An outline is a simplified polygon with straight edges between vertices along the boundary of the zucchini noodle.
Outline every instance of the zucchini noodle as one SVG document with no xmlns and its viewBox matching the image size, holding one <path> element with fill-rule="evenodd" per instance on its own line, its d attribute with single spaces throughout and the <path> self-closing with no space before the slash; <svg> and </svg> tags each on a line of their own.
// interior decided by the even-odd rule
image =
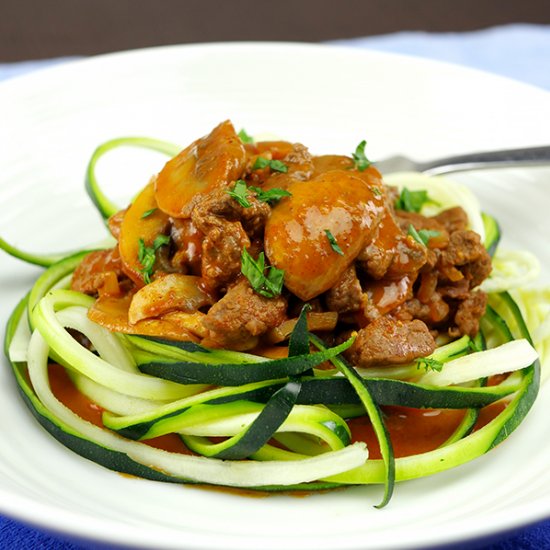
<svg viewBox="0 0 550 550">
<path fill-rule="evenodd" d="M 440 339 L 434 353 L 407 364 L 354 367 L 341 354 L 356 342 L 357 335 L 352 331 L 331 347 L 307 328 L 307 306 L 303 307 L 287 343 L 289 356 L 272 358 L 266 353 L 209 348 L 193 341 L 179 341 L 107 329 L 88 317 L 95 299 L 69 288 L 73 273 L 87 252 L 39 256 L 22 251 L 0 239 L 0 248 L 21 259 L 47 268 L 12 314 L 6 332 L 5 349 L 24 400 L 40 423 L 69 449 L 108 468 L 152 480 L 179 483 L 197 483 L 268 490 L 314 490 L 349 485 L 385 484 L 381 508 L 390 501 L 394 482 L 423 477 L 463 464 L 492 449 L 519 425 L 534 402 L 540 382 L 550 378 L 550 288 L 526 288 L 541 272 L 537 258 L 527 251 L 502 250 L 496 247 L 500 236 L 497 221 L 482 212 L 477 198 L 469 189 L 446 178 L 404 173 L 386 176 L 384 182 L 401 190 L 427 191 L 430 200 L 423 204 L 420 213 L 430 217 L 457 205 L 467 213 L 469 225 L 493 256 L 491 275 L 480 286 L 490 297 L 479 335 Z M 396 458 L 383 411 L 386 406 L 464 410 L 452 431 L 433 450 Z M 181 149 L 173 144 L 147 138 L 116 138 L 97 147 L 86 171 L 86 190 L 105 220 L 120 210 L 101 189 L 94 170 L 100 158 L 114 148 L 129 145 L 175 154 Z M 102 411 L 96 424 L 78 415 L 55 391 L 52 372 L 59 366 L 73 388 Z M 365 418 L 373 431 L 380 457 L 370 455 L 366 443 L 354 440 L 353 421 Z M 151 440 L 169 436 L 181 446 L 179 452 L 154 447 Z M 142 238 L 138 252 L 140 261 L 167 243 L 163 241 L 148 247 Z M 478 424 L 481 409 L 494 406 L 499 409 L 485 425 Z M 196 299 L 211 300 L 207 292 L 194 286 Z M 330 231 L 326 230 L 335 254 L 342 252 Z M 156 211 L 154 207 L 141 215 L 141 220 Z M 145 276 L 139 269 L 133 276 Z"/>
</svg>

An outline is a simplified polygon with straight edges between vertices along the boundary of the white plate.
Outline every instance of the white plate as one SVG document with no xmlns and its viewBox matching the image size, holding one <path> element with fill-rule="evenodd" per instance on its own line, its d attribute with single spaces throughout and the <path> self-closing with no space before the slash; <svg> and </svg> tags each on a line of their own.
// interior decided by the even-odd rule
<svg viewBox="0 0 550 550">
<path fill-rule="evenodd" d="M 85 164 L 96 143 L 123 135 L 149 135 L 185 144 L 228 117 L 251 133 L 268 131 L 308 145 L 315 152 L 350 153 L 362 138 L 368 139 L 368 156 L 375 158 L 399 152 L 425 158 L 474 150 L 550 143 L 550 94 L 498 77 L 445 64 L 399 56 L 307 45 L 265 44 L 222 44 L 153 49 L 105 56 L 48 70 L 0 85 L 0 235 L 15 244 L 35 251 L 61 250 L 100 239 L 103 226 L 85 196 L 82 183 Z M 355 488 L 301 498 L 281 495 L 264 498 L 248 498 L 227 493 L 130 479 L 104 469 L 64 449 L 35 422 L 20 399 L 5 359 L 0 372 L 0 512 L 35 524 L 100 541 L 161 548 L 212 549 L 347 549 L 424 547 L 489 535 L 547 517 L 550 511 L 550 443 L 547 413 L 550 403 L 550 386 L 545 387 L 529 417 L 513 436 L 489 454 L 460 468 L 428 478 L 398 485 L 393 502 L 382 512 L 373 508 L 380 498 L 380 487 Z M 550 265 L 549 169 L 531 169 L 461 175 L 460 179 L 472 185 L 488 211 L 498 216 L 510 243 L 538 252 L 547 269 Z M 105 163 L 101 171 L 112 185 L 112 196 L 126 196 L 141 186 L 163 160 L 149 156 L 146 163 L 121 153 Z M 0 324 L 4 324 L 11 309 L 40 271 L 0 254 Z"/>
</svg>

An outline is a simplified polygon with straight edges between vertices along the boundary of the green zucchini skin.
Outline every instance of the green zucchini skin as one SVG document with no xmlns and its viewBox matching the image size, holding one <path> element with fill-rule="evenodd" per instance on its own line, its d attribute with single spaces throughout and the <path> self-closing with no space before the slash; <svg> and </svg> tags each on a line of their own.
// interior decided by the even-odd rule
<svg viewBox="0 0 550 550">
<path fill-rule="evenodd" d="M 511 414 L 507 414 L 506 408 L 502 414 L 506 420 L 502 425 L 500 431 L 494 439 L 489 449 L 494 448 L 508 437 L 521 423 L 533 405 L 538 394 L 540 387 L 541 365 L 538 359 L 532 365 L 522 370 L 523 375 L 522 388 L 510 406 L 514 407 Z M 517 337 L 526 338 L 532 345 L 532 339 L 520 310 L 517 304 L 508 292 L 504 292 L 499 295 L 504 307 L 513 318 L 517 326 Z"/>
<path fill-rule="evenodd" d="M 169 359 L 156 360 L 149 355 L 139 351 L 134 354 L 139 370 L 144 373 L 168 380 L 184 384 L 208 384 L 228 386 L 237 386 L 267 380 L 299 375 L 326 361 L 340 354 L 352 345 L 354 339 L 350 338 L 346 342 L 325 351 L 254 363 L 221 363 L 217 364 L 199 363 Z"/>
<path fill-rule="evenodd" d="M 501 239 L 501 230 L 499 225 L 496 219 L 488 214 L 484 212 L 481 213 L 485 231 L 485 240 L 484 245 L 488 252 L 491 257 L 493 257 L 495 253 L 499 243 Z"/>
<path fill-rule="evenodd" d="M 273 393 L 258 416 L 243 433 L 221 444 L 222 450 L 213 455 L 215 458 L 236 460 L 250 457 L 268 443 L 290 414 L 297 402 L 302 386 L 301 380 L 297 377 L 292 377 L 285 385 Z M 305 305 L 302 309 L 295 328 L 291 335 L 289 346 L 289 357 L 305 355 L 309 352 L 309 337 L 306 314 L 309 307 Z"/>
<path fill-rule="evenodd" d="M 222 450 L 214 455 L 215 458 L 237 460 L 249 457 L 270 441 L 273 435 L 286 419 L 292 410 L 296 402 L 301 389 L 301 384 L 299 380 L 291 380 L 280 389 L 276 391 L 268 401 L 259 415 L 238 440 L 232 446 L 226 447 Z"/>
<path fill-rule="evenodd" d="M 509 435 L 519 424 L 532 405 L 538 391 L 539 366 L 536 362 L 520 372 L 521 380 L 518 386 L 514 388 L 517 392 L 512 402 L 489 426 L 435 452 L 416 456 L 413 462 L 396 459 L 395 463 L 396 481 L 430 475 L 474 458 L 494 447 Z M 11 363 L 23 399 L 41 424 L 60 442 L 82 456 L 113 470 L 157 481 L 187 483 L 185 479 L 171 477 L 135 462 L 123 453 L 111 450 L 79 436 L 45 410 L 24 377 L 25 363 Z M 342 484 L 382 483 L 385 478 L 383 466 L 380 461 L 372 460 L 356 471 L 337 476 L 311 484 L 281 487 L 257 487 L 261 490 L 311 490 L 337 487 Z M 501 294 L 498 304 L 494 304 L 492 325 L 498 327 L 504 339 L 509 332 L 507 324 L 502 319 L 500 310 L 506 310 L 517 326 L 516 336 L 528 337 L 528 333 L 517 307 L 509 295 Z M 19 304 L 10 320 L 6 334 L 5 347 L 7 351 L 18 320 L 25 310 L 26 304 L 26 299 Z M 383 384 L 389 384 L 388 388 L 402 388 L 407 382 L 367 379 L 366 384 L 372 384 L 370 391 L 375 395 L 377 383 L 381 393 L 387 396 L 391 390 L 383 389 Z M 486 388 L 458 389 L 466 395 L 479 395 L 486 399 L 488 394 L 493 398 L 502 397 L 501 388 Z M 299 399 L 307 399 L 307 384 L 327 383 L 347 384 L 346 395 L 350 395 L 348 382 L 344 380 L 332 380 L 315 379 L 304 381 Z M 448 400 L 450 396 L 448 387 L 431 394 L 443 399 L 445 391 Z M 281 380 L 269 388 L 272 393 L 283 385 Z M 454 449 L 457 445 L 464 451 L 458 459 Z M 428 393 L 434 390 L 425 388 Z M 401 394 L 396 390 L 395 396 Z M 314 393 L 313 385 L 310 391 Z"/>
<path fill-rule="evenodd" d="M 119 147 L 130 146 L 144 148 L 157 151 L 165 154 L 169 156 L 174 156 L 182 150 L 180 146 L 164 141 L 146 137 L 124 137 L 113 139 L 103 143 L 96 148 L 93 153 L 86 168 L 85 181 L 85 188 L 90 198 L 100 214 L 105 221 L 119 210 L 119 207 L 109 199 L 101 189 L 97 180 L 96 171 L 96 166 L 101 157 L 114 149 Z"/>
<path fill-rule="evenodd" d="M 43 407 L 23 373 L 27 364 L 10 361 L 19 392 L 25 404 L 42 427 L 48 431 L 54 438 L 77 454 L 109 469 L 118 472 L 155 481 L 181 483 L 185 480 L 169 476 L 138 463 L 129 458 L 126 454 L 103 447 L 80 436 L 52 415 Z M 4 351 L 9 360 L 9 347 L 17 325 L 28 306 L 29 294 L 17 305 L 9 319 L 4 340 Z"/>
<path fill-rule="evenodd" d="M 397 405 L 415 408 L 446 408 L 455 409 L 484 407 L 512 393 L 517 389 L 515 386 L 482 388 L 432 388 L 395 380 L 375 379 L 363 379 L 377 405 Z M 341 405 L 351 405 L 358 408 L 354 415 L 365 414 L 356 392 L 346 378 L 330 379 L 307 378 L 301 380 L 301 389 L 295 404 L 312 405 L 323 403 L 328 406 Z M 139 440 L 149 433 L 156 423 L 184 414 L 189 408 L 185 407 L 163 415 L 149 417 L 146 421 L 119 427 L 110 425 L 108 419 L 105 420 L 106 425 L 121 435 L 130 439 Z M 205 400 L 203 404 L 219 405 L 242 400 L 265 403 L 279 390 L 284 386 L 284 382 L 274 381 L 273 385 L 246 392 L 237 391 L 230 395 L 210 400 Z"/>
</svg>

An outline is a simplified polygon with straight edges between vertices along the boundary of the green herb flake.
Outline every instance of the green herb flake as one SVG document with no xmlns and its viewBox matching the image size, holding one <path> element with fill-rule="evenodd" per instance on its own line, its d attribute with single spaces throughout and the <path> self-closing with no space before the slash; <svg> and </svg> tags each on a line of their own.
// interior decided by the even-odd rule
<svg viewBox="0 0 550 550">
<path fill-rule="evenodd" d="M 354 159 L 356 169 L 361 172 L 367 169 L 371 165 L 371 161 L 366 157 L 365 153 L 366 141 L 362 140 L 356 148 L 355 152 L 352 155 L 353 161 Z"/>
<path fill-rule="evenodd" d="M 258 187 L 252 186 L 248 188 L 255 193 L 258 200 L 271 204 L 277 202 L 285 197 L 291 196 L 290 192 L 284 189 L 279 188 L 275 188 L 269 189 L 265 191 Z"/>
<path fill-rule="evenodd" d="M 263 252 L 260 253 L 257 260 L 253 259 L 246 249 L 243 249 L 241 259 L 241 271 L 248 280 L 256 293 L 268 298 L 273 298 L 280 295 L 282 290 L 284 277 L 284 271 L 271 266 L 266 269 L 265 264 L 265 256 Z"/>
<path fill-rule="evenodd" d="M 246 144 L 250 143 L 254 143 L 254 139 L 247 133 L 245 129 L 241 129 L 238 133 L 238 137 L 239 137 L 242 143 Z"/>
<path fill-rule="evenodd" d="M 288 168 L 286 164 L 279 160 L 270 160 L 269 165 L 271 170 L 283 173 L 287 173 L 288 172 Z"/>
<path fill-rule="evenodd" d="M 153 245 L 154 251 L 156 251 L 162 246 L 169 244 L 171 238 L 167 235 L 158 235 L 155 239 Z"/>
<path fill-rule="evenodd" d="M 169 244 L 171 238 L 167 235 L 158 235 L 155 239 L 151 247 L 146 246 L 144 239 L 140 238 L 138 242 L 138 260 L 142 266 L 141 273 L 146 284 L 150 284 L 156 258 L 156 251 L 162 246 Z"/>
<path fill-rule="evenodd" d="M 260 170 L 264 169 L 268 167 L 273 171 L 284 173 L 288 172 L 288 168 L 286 164 L 279 160 L 270 160 L 260 156 L 256 158 L 251 170 Z"/>
<path fill-rule="evenodd" d="M 411 191 L 406 187 L 404 187 L 401 192 L 399 197 L 395 201 L 394 205 L 396 209 L 411 212 L 420 212 L 425 203 L 437 204 L 439 204 L 430 198 L 426 190 Z"/>
<path fill-rule="evenodd" d="M 255 160 L 255 161 L 252 167 L 252 170 L 260 170 L 264 169 L 269 166 L 270 161 L 264 157 L 258 156 Z"/>
<path fill-rule="evenodd" d="M 376 186 L 373 186 L 372 189 L 373 194 L 378 197 L 383 195 L 383 194 L 380 188 Z"/>
<path fill-rule="evenodd" d="M 241 205 L 242 207 L 247 208 L 251 207 L 251 204 L 248 199 L 247 194 L 247 186 L 245 181 L 240 179 L 236 181 L 235 185 L 232 190 L 228 190 L 227 193 L 229 195 Z"/>
<path fill-rule="evenodd" d="M 335 238 L 330 231 L 331 230 L 325 229 L 325 233 L 330 244 L 332 249 L 338 254 L 343 256 L 345 254 L 344 253 L 338 244 Z"/>
<path fill-rule="evenodd" d="M 420 229 L 422 230 L 416 230 L 412 224 L 410 224 L 408 230 L 407 235 L 410 236 L 419 243 L 425 246 L 428 246 L 429 240 L 434 237 L 440 236 L 440 231 L 434 230 Z"/>
<path fill-rule="evenodd" d="M 443 363 L 433 358 L 426 357 L 420 358 L 416 360 L 417 368 L 422 368 L 426 371 L 435 371 L 439 372 L 443 369 L 444 365 Z"/>
<path fill-rule="evenodd" d="M 144 219 L 148 217 L 154 213 L 157 209 L 158 208 L 153 208 L 146 211 L 141 215 L 141 219 Z"/>
</svg>

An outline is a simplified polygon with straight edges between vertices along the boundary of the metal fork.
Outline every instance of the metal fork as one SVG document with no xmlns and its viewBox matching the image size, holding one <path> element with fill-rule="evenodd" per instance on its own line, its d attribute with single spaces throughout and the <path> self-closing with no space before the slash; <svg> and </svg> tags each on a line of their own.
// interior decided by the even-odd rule
<svg viewBox="0 0 550 550">
<path fill-rule="evenodd" d="M 550 146 L 534 147 L 474 153 L 449 157 L 423 162 L 417 162 L 401 155 L 394 156 L 378 162 L 373 163 L 383 174 L 400 171 L 416 171 L 434 175 L 478 169 L 508 167 L 550 165 Z"/>
</svg>

